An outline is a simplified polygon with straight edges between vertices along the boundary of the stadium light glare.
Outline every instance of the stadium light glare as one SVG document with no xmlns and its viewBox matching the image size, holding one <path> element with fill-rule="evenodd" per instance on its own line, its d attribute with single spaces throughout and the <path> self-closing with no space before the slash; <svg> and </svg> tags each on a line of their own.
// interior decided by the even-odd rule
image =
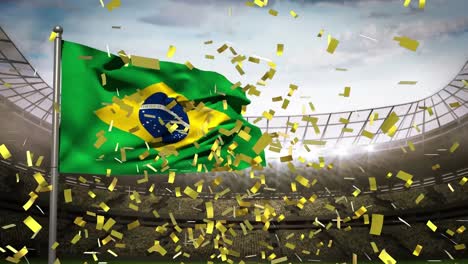
<svg viewBox="0 0 468 264">
<path fill-rule="evenodd" d="M 344 156 L 348 155 L 348 148 L 343 146 L 342 147 L 338 147 L 334 152 L 334 154 L 340 156 Z"/>
<path fill-rule="evenodd" d="M 368 145 L 365 147 L 368 152 L 372 152 L 376 149 L 374 149 L 374 145 Z"/>
</svg>

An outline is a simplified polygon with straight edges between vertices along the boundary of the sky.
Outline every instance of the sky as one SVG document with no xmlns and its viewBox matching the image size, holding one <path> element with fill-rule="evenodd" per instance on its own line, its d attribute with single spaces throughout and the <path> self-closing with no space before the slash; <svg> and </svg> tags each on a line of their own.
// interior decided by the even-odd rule
<svg viewBox="0 0 468 264">
<path fill-rule="evenodd" d="M 99 0 L 0 0 L 0 25 L 13 40 L 42 77 L 50 84 L 52 79 L 53 44 L 47 40 L 54 25 L 61 25 L 64 29 L 64 39 L 84 44 L 103 50 L 109 49 L 113 54 L 122 49 L 128 54 L 144 56 L 182 63 L 189 61 L 197 68 L 221 73 L 234 83 L 240 80 L 243 85 L 256 83 L 269 68 L 266 59 L 275 62 L 277 72 L 272 80 L 265 86 L 256 86 L 262 92 L 259 97 L 250 96 L 252 103 L 247 109 L 247 116 L 257 116 L 270 109 L 276 110 L 276 115 L 302 114 L 302 106 L 312 102 L 319 113 L 369 108 L 409 102 L 426 97 L 448 84 L 456 75 L 468 58 L 468 18 L 466 11 L 468 4 L 467 0 L 429 0 L 424 9 L 418 9 L 418 0 L 412 0 L 410 7 L 403 7 L 403 0 L 300 0 L 296 1 L 270 0 L 266 7 L 247 7 L 244 0 L 121 0 L 121 7 L 110 11 L 102 7 Z M 262 58 L 261 64 L 243 63 L 245 74 L 241 77 L 230 61 L 232 57 L 229 51 L 219 54 L 216 50 L 225 43 L 232 46 L 238 53 Z M 416 52 L 402 48 L 392 39 L 397 36 L 405 36 L 417 40 L 420 44 Z M 286 96 L 290 83 L 298 86 L 287 109 L 281 109 L 281 102 L 273 103 L 271 97 Z M 326 51 L 328 34 L 340 41 L 333 55 Z M 166 56 L 170 44 L 176 47 L 175 55 L 170 59 Z M 338 96 L 346 86 L 351 87 L 350 97 Z M 284 44 L 283 56 L 277 56 L 276 49 L 277 44 Z M 417 81 L 417 85 L 398 85 L 398 81 Z M 278 10 L 278 16 L 270 16 L 268 9 Z M 215 60 L 205 59 L 205 54 L 215 55 Z M 289 13 L 293 9 L 299 16 L 294 19 Z M 318 39 L 317 34 L 322 28 L 325 35 Z M 207 40 L 212 40 L 214 44 L 204 45 Z M 348 71 L 335 71 L 345 67 Z M 120 26 L 120 30 L 111 27 Z"/>
</svg>

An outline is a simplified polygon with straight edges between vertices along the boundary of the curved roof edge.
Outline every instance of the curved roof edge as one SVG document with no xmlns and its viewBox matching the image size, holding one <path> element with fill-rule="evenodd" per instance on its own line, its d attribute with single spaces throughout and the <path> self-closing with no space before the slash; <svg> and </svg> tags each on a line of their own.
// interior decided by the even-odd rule
<svg viewBox="0 0 468 264">
<path fill-rule="evenodd" d="M 468 79 L 468 60 L 459 72 L 448 85 L 432 95 L 419 100 L 395 105 L 348 111 L 303 115 L 275 116 L 270 119 L 260 116 L 248 116 L 247 120 L 257 125 L 265 132 L 281 132 L 284 137 L 282 142 L 295 144 L 301 142 L 306 145 L 325 145 L 329 146 L 357 144 L 364 145 L 383 143 L 411 138 L 456 122 L 468 113 L 468 89 L 462 80 Z M 0 90 L 0 100 L 9 101 L 9 106 L 28 120 L 47 130 L 51 130 L 52 96 L 53 90 L 38 74 L 12 41 L 0 27 L 0 79 L 2 83 Z M 398 121 L 394 124 L 397 129 L 391 138 L 382 132 L 382 125 L 391 115 L 397 116 Z M 295 134 L 288 139 L 285 134 Z"/>
</svg>

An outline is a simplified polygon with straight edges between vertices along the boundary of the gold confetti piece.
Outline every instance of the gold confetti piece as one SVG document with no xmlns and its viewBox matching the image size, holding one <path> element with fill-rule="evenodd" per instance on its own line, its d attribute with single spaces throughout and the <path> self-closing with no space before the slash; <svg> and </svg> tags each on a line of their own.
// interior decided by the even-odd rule
<svg viewBox="0 0 468 264">
<path fill-rule="evenodd" d="M 216 50 L 218 51 L 216 52 L 220 53 L 224 52 L 227 48 L 228 50 L 228 45 L 226 44 L 224 44 Z"/>
<path fill-rule="evenodd" d="M 33 233 L 37 234 L 42 228 L 42 227 L 35 219 L 30 216 L 28 216 L 23 222 L 29 229 L 33 231 Z"/>
<path fill-rule="evenodd" d="M 349 120 L 344 118 L 340 118 L 339 121 L 340 123 L 344 124 L 348 124 L 349 122 Z"/>
<path fill-rule="evenodd" d="M 101 83 L 104 87 L 107 83 L 107 78 L 105 73 L 103 73 L 99 76 L 101 76 Z"/>
<path fill-rule="evenodd" d="M 466 248 L 465 244 L 458 244 L 454 246 L 455 250 L 465 250 Z"/>
<path fill-rule="evenodd" d="M 462 234 L 466 229 L 465 226 L 460 226 L 456 231 L 458 234 Z"/>
<path fill-rule="evenodd" d="M 212 202 L 207 202 L 205 203 L 206 209 L 207 218 L 210 219 L 214 217 L 214 210 Z"/>
<path fill-rule="evenodd" d="M 329 35 L 329 39 L 327 49 L 326 51 L 331 54 L 333 54 L 335 51 L 339 43 L 339 41 L 337 39 L 333 38 Z M 345 90 L 346 92 L 346 87 Z"/>
<path fill-rule="evenodd" d="M 127 229 L 130 230 L 132 230 L 140 226 L 140 224 L 139 220 L 136 220 L 132 222 L 127 225 Z"/>
<path fill-rule="evenodd" d="M 252 136 L 245 131 L 246 130 L 241 130 L 240 132 L 239 130 L 238 136 L 244 140 L 248 142 L 249 140 L 250 142 L 251 137 Z"/>
<path fill-rule="evenodd" d="M 291 155 L 287 155 L 289 156 L 284 156 L 280 157 L 280 161 L 283 162 L 288 162 L 293 160 L 293 159 Z"/>
<path fill-rule="evenodd" d="M 258 181 L 254 184 L 255 185 L 251 187 L 250 191 L 254 194 L 256 194 L 258 192 L 261 187 L 261 182 L 258 182 Z"/>
<path fill-rule="evenodd" d="M 459 146 L 459 143 L 458 142 L 454 142 L 452 146 L 451 146 L 449 150 L 451 154 L 452 153 L 455 152 Z"/>
<path fill-rule="evenodd" d="M 426 0 L 419 0 L 419 9 L 424 9 L 425 7 Z"/>
<path fill-rule="evenodd" d="M 253 147 L 252 149 L 258 156 L 272 141 L 272 139 L 269 133 L 264 133 L 258 140 Z"/>
<path fill-rule="evenodd" d="M 108 185 L 108 190 L 111 192 L 115 189 L 118 179 L 115 177 L 114 178 L 109 186 Z"/>
<path fill-rule="evenodd" d="M 115 237 L 116 238 L 121 240 L 122 238 L 123 240 L 123 233 L 119 232 L 115 230 L 112 230 L 111 232 L 111 236 Z"/>
<path fill-rule="evenodd" d="M 98 138 L 94 144 L 94 147 L 98 149 L 107 141 L 107 138 L 103 136 L 102 136 L 98 137 Z"/>
<path fill-rule="evenodd" d="M 29 193 L 30 199 L 23 205 L 23 209 L 26 211 L 30 209 L 29 208 L 33 205 L 35 201 L 38 197 L 38 195 L 36 193 L 32 192 Z"/>
<path fill-rule="evenodd" d="M 437 226 L 429 220 L 428 220 L 426 224 L 427 228 L 428 226 L 434 233 L 437 229 Z"/>
<path fill-rule="evenodd" d="M 186 61 L 185 64 L 191 71 L 194 67 L 191 63 L 192 62 Z"/>
<path fill-rule="evenodd" d="M 237 64 L 235 67 L 238 72 L 240 75 L 244 75 L 245 73 L 242 68 L 240 64 Z"/>
<path fill-rule="evenodd" d="M 187 185 L 183 192 L 185 193 L 183 194 L 185 194 L 191 198 L 195 200 L 198 196 L 198 193 L 188 186 Z"/>
<path fill-rule="evenodd" d="M 223 110 L 227 110 L 228 107 L 227 100 L 224 100 L 222 101 L 223 105 Z"/>
<path fill-rule="evenodd" d="M 269 14 L 273 16 L 277 16 L 278 15 L 278 11 L 274 10 L 275 9 L 270 9 L 269 12 Z"/>
<path fill-rule="evenodd" d="M 401 37 L 394 37 L 393 40 L 398 41 L 400 46 L 407 49 L 412 51 L 416 51 L 419 45 L 419 42 L 410 38 L 403 36 Z"/>
<path fill-rule="evenodd" d="M 147 250 L 149 253 L 157 251 L 160 255 L 164 256 L 167 252 L 168 251 L 161 246 L 159 241 L 155 240 L 153 246 Z"/>
<path fill-rule="evenodd" d="M 14 259 L 18 259 L 18 260 L 25 256 L 28 252 L 27 248 L 25 247 L 24 246 L 21 250 L 16 252 L 13 257 Z"/>
<path fill-rule="evenodd" d="M 361 192 L 361 190 L 357 189 L 351 194 L 355 197 L 357 197 Z"/>
<path fill-rule="evenodd" d="M 251 2 L 247 1 L 246 0 L 245 5 L 249 7 L 253 7 L 255 5 L 254 2 Z"/>
<path fill-rule="evenodd" d="M 10 152 L 7 148 L 5 144 L 1 144 L 3 145 L 0 145 L 0 154 L 4 160 L 8 159 L 12 156 Z"/>
<path fill-rule="evenodd" d="M 290 14 L 293 18 L 297 18 L 298 16 L 298 15 L 295 11 L 291 10 L 290 13 Z"/>
<path fill-rule="evenodd" d="M 176 47 L 172 45 L 170 45 L 168 50 L 167 55 L 168 58 L 172 58 L 175 53 L 176 49 Z"/>
<path fill-rule="evenodd" d="M 400 170 L 397 174 L 396 177 L 406 182 L 410 181 L 412 178 L 414 176 L 406 172 Z"/>
<path fill-rule="evenodd" d="M 111 0 L 111 1 L 107 3 L 106 8 L 109 10 L 107 11 L 112 11 L 112 10 L 117 8 L 120 7 L 121 3 L 121 1 L 119 0 Z"/>
<path fill-rule="evenodd" d="M 360 217 L 367 212 L 367 210 L 364 206 L 360 206 L 362 207 L 356 211 L 355 212 L 356 217 L 358 218 Z"/>
<path fill-rule="evenodd" d="M 102 201 L 99 205 L 100 208 L 101 206 L 102 210 L 105 210 L 103 211 L 108 212 L 110 209 L 110 207 L 106 204 L 103 202 Z"/>
<path fill-rule="evenodd" d="M 404 186 L 407 188 L 408 188 L 412 185 L 413 181 L 411 179 L 407 181 Z"/>
<path fill-rule="evenodd" d="M 254 63 L 258 64 L 260 61 L 260 59 L 258 58 L 253 57 L 249 57 L 248 60 L 249 61 L 253 63 Z"/>
<path fill-rule="evenodd" d="M 468 178 L 466 177 L 464 177 L 460 180 L 459 185 L 463 186 L 467 183 L 465 182 L 468 182 Z"/>
<path fill-rule="evenodd" d="M 461 106 L 462 105 L 458 102 L 453 102 L 455 103 L 451 103 L 448 105 L 452 108 L 457 108 Z"/>
<path fill-rule="evenodd" d="M 64 198 L 66 203 L 71 203 L 72 201 L 72 194 L 71 189 L 65 189 L 64 192 Z"/>
<path fill-rule="evenodd" d="M 170 171 L 169 174 L 168 179 L 168 183 L 169 183 L 173 184 L 175 179 L 176 173 L 174 171 Z"/>
<path fill-rule="evenodd" d="M 93 56 L 79 56 L 78 59 L 85 60 L 92 60 L 93 58 Z"/>
<path fill-rule="evenodd" d="M 51 41 L 51 42 L 55 40 L 57 36 L 57 33 L 53 31 L 52 31 L 49 37 L 49 41 Z"/>
<path fill-rule="evenodd" d="M 405 6 L 403 7 L 408 7 L 410 5 L 411 1 L 412 0 L 405 0 L 403 5 Z"/>
<path fill-rule="evenodd" d="M 86 225 L 86 221 L 84 221 L 82 217 L 76 217 L 74 221 L 74 224 L 78 225 L 76 226 L 84 227 Z"/>
<path fill-rule="evenodd" d="M 287 109 L 288 106 L 290 101 L 288 99 L 284 99 L 283 103 L 281 107 L 283 108 L 281 109 Z"/>
<path fill-rule="evenodd" d="M 277 56 L 282 56 L 283 54 L 284 48 L 284 44 L 277 44 Z"/>
<path fill-rule="evenodd" d="M 385 249 L 383 249 L 379 255 L 379 259 L 386 264 L 396 264 L 397 262 L 392 256 L 387 253 Z"/>
<path fill-rule="evenodd" d="M 391 129 L 399 120 L 399 119 L 398 115 L 394 112 L 392 112 L 382 124 L 381 129 L 383 132 L 389 134 L 391 130 Z"/>
<path fill-rule="evenodd" d="M 313 145 L 322 146 L 326 145 L 326 141 L 314 140 L 304 140 L 303 143 L 309 145 Z"/>
<path fill-rule="evenodd" d="M 133 66 L 145 68 L 149 69 L 160 70 L 160 64 L 158 59 L 156 59 L 132 55 L 131 58 L 131 62 Z"/>
<path fill-rule="evenodd" d="M 370 132 L 366 130 L 363 130 L 361 134 L 361 135 L 370 139 L 373 139 L 374 137 L 374 133 Z"/>
<path fill-rule="evenodd" d="M 36 162 L 35 165 L 36 167 L 40 167 L 43 161 L 44 157 L 45 156 L 39 156 L 39 157 Z"/>
<path fill-rule="evenodd" d="M 104 231 L 109 231 L 116 222 L 114 219 L 110 218 L 109 218 L 103 226 L 102 229 L 106 230 Z"/>
<path fill-rule="evenodd" d="M 372 248 L 374 253 L 378 253 L 379 251 L 379 250 L 375 242 L 370 242 Z"/>
<path fill-rule="evenodd" d="M 425 195 L 422 193 L 420 194 L 419 194 L 415 201 L 416 204 L 418 204 L 424 199 Z"/>
<path fill-rule="evenodd" d="M 33 165 L 32 159 L 32 155 L 30 151 L 29 150 L 26 152 L 27 160 L 27 165 L 28 167 L 32 167 Z"/>
<path fill-rule="evenodd" d="M 70 243 L 72 244 L 76 244 L 81 238 L 81 236 L 79 233 L 75 235 L 72 239 Z"/>
<path fill-rule="evenodd" d="M 254 1 L 253 3 L 260 7 L 263 7 L 267 5 L 268 4 L 268 0 L 254 0 Z"/>
<path fill-rule="evenodd" d="M 214 42 L 211 40 L 207 40 L 209 41 L 205 41 L 204 44 L 207 45 L 211 44 Z"/>
<path fill-rule="evenodd" d="M 111 174 L 111 169 L 106 169 L 106 177 L 109 177 Z"/>
<path fill-rule="evenodd" d="M 417 81 L 401 81 L 397 84 L 402 85 L 413 85 L 417 84 Z"/>
<path fill-rule="evenodd" d="M 369 177 L 370 190 L 373 191 L 377 191 L 377 187 L 376 178 L 374 177 Z"/>
<path fill-rule="evenodd" d="M 461 81 L 464 85 L 464 87 L 468 88 L 468 81 L 466 80 L 461 80 Z"/>
<path fill-rule="evenodd" d="M 351 87 L 345 87 L 344 90 L 344 92 L 339 94 L 339 96 L 348 97 L 350 96 Z"/>
<path fill-rule="evenodd" d="M 273 259 L 271 260 L 271 264 L 275 264 L 285 262 L 288 260 L 287 256 L 284 256 L 284 257 Z"/>
<path fill-rule="evenodd" d="M 55 250 L 59 245 L 59 243 L 55 241 L 51 247 L 51 249 Z"/>
<path fill-rule="evenodd" d="M 94 192 L 90 191 L 88 191 L 88 195 L 92 198 L 94 199 L 96 196 L 96 194 Z"/>
<path fill-rule="evenodd" d="M 140 208 L 136 205 L 131 203 L 129 203 L 129 208 L 135 211 L 138 211 L 139 209 Z"/>
<path fill-rule="evenodd" d="M 377 235 L 380 236 L 382 230 L 384 218 L 384 215 L 378 214 L 372 214 L 372 221 L 370 230 L 369 234 L 373 235 Z"/>
<path fill-rule="evenodd" d="M 418 244 L 412 254 L 415 256 L 419 256 L 421 251 L 423 247 L 424 246 L 422 246 Z"/>
<path fill-rule="evenodd" d="M 449 229 L 447 229 L 446 232 L 448 235 L 452 236 L 456 233 L 455 232 Z"/>
<path fill-rule="evenodd" d="M 214 55 L 207 55 L 209 54 L 205 55 L 206 60 L 207 59 L 209 59 L 213 60 L 214 59 Z"/>
</svg>

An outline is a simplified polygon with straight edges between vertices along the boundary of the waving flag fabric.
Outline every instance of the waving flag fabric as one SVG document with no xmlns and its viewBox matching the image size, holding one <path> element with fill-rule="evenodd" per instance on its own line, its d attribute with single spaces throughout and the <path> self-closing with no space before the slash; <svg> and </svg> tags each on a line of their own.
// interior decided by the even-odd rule
<svg viewBox="0 0 468 264">
<path fill-rule="evenodd" d="M 181 64 L 134 56 L 127 56 L 123 51 L 117 56 L 82 45 L 64 41 L 62 59 L 62 82 L 59 172 L 64 173 L 127 175 L 142 174 L 146 169 L 149 173 L 190 172 L 198 172 L 228 170 L 238 170 L 253 166 L 265 166 L 265 158 L 263 150 L 268 133 L 263 136 L 259 128 L 247 122 L 242 116 L 242 107 L 250 103 L 242 89 L 236 87 L 223 76 L 214 72 L 204 71 Z"/>
</svg>

